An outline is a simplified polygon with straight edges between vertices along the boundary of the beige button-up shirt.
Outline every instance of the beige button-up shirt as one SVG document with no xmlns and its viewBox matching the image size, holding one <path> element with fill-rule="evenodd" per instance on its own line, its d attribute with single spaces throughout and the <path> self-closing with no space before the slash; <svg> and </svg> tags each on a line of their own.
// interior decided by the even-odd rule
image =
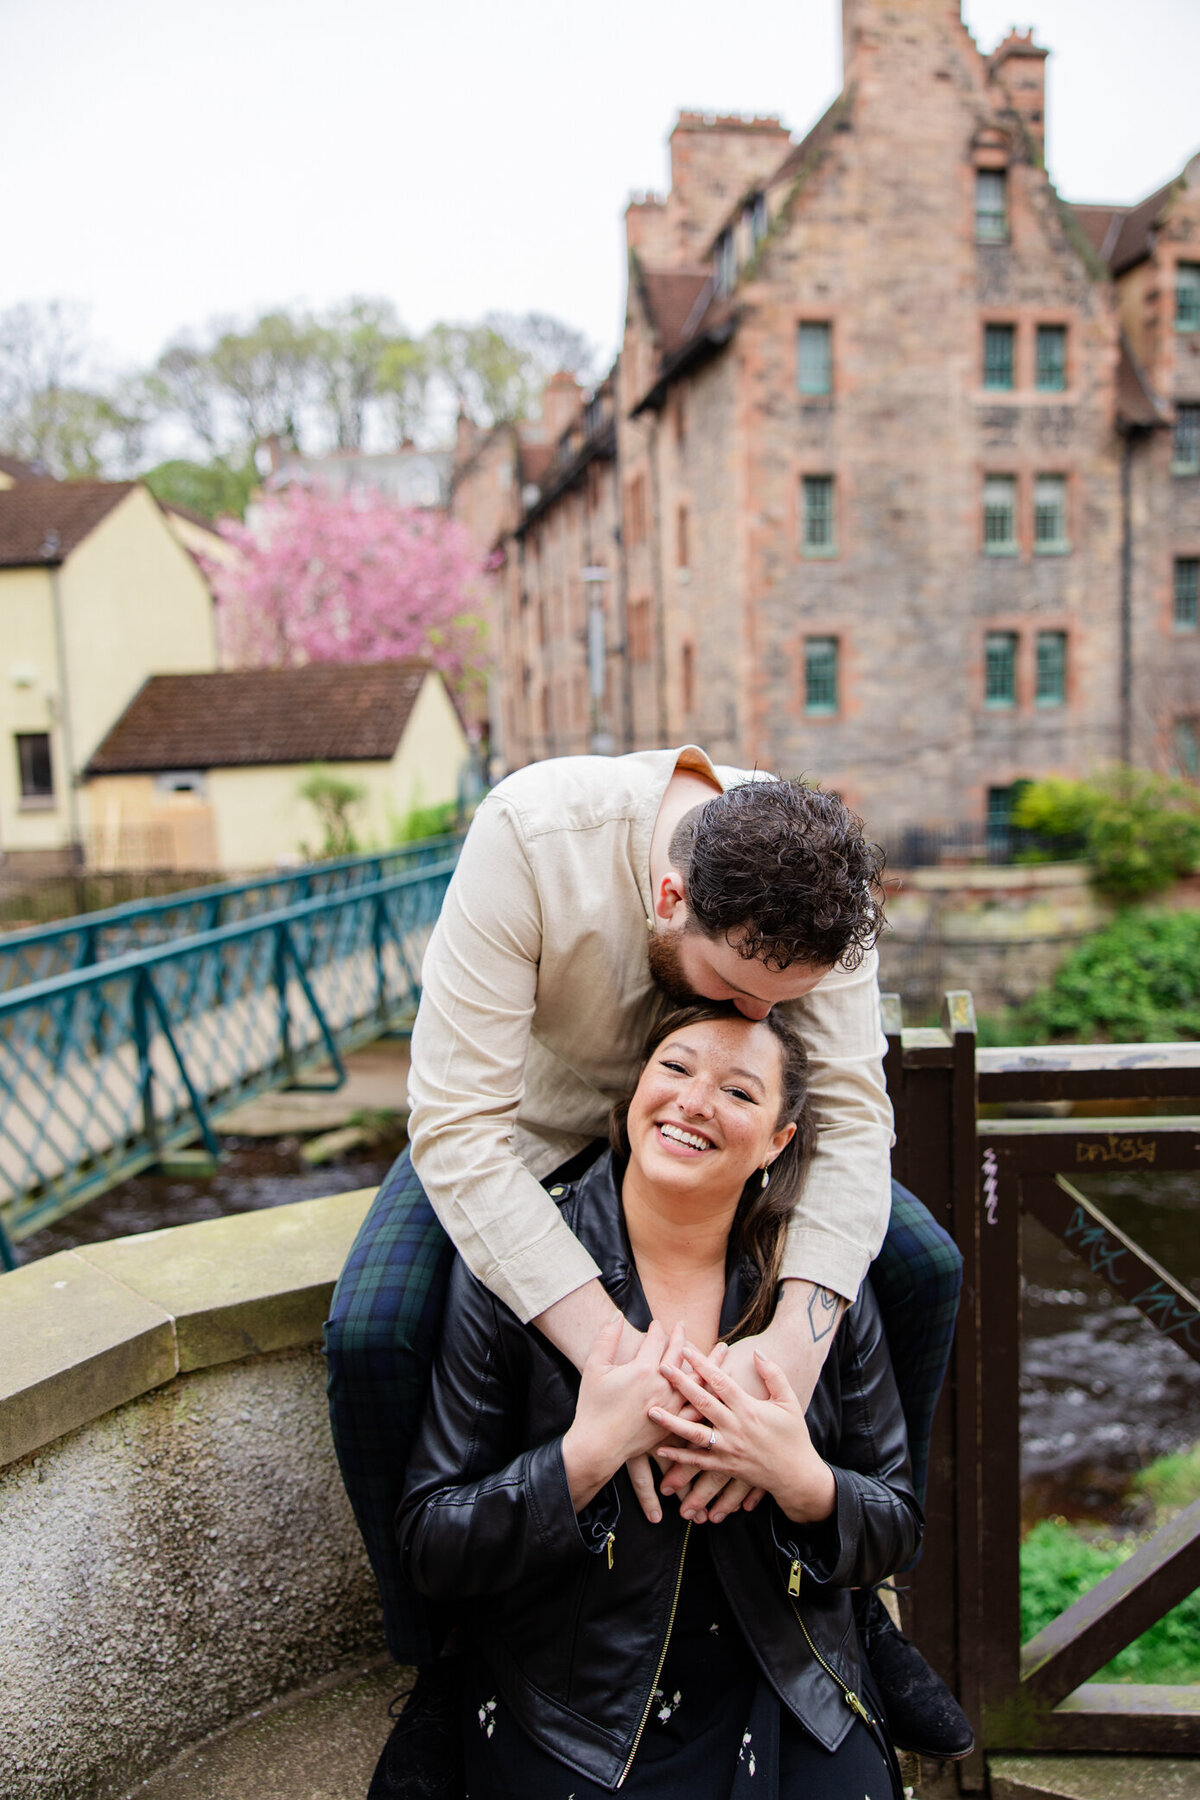
<svg viewBox="0 0 1200 1800">
<path fill-rule="evenodd" d="M 434 1210 L 473 1273 L 526 1322 L 598 1274 L 596 1267 L 538 1181 L 605 1132 L 611 1104 L 633 1090 L 647 1031 L 666 1003 L 650 978 L 645 945 L 653 921 L 649 861 L 652 830 L 675 768 L 695 768 L 726 787 L 754 778 L 744 771 L 712 765 L 702 750 L 687 747 L 611 758 L 575 757 L 534 764 L 501 781 L 483 802 L 472 823 L 423 964 L 423 991 L 412 1042 L 410 1130 L 413 1162 Z M 819 1125 L 817 1151 L 789 1230 L 783 1269 L 852 1299 L 886 1232 L 890 1203 L 891 1112 L 884 1083 L 875 952 L 852 973 L 836 968 L 788 1010 L 809 1051 L 812 1101 Z"/>
</svg>

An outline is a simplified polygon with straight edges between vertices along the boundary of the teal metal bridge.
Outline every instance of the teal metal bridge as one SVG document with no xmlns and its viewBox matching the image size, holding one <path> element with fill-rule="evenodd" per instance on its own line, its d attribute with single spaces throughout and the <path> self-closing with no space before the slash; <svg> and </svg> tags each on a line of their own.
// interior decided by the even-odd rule
<svg viewBox="0 0 1200 1800">
<path fill-rule="evenodd" d="M 0 940 L 0 1267 L 14 1266 L 12 1244 L 198 1137 L 216 1155 L 215 1123 L 240 1103 L 270 1088 L 299 1085 L 305 1070 L 331 1064 L 334 1077 L 306 1085 L 337 1088 L 344 1079 L 343 1052 L 410 1022 L 418 999 L 420 962 L 457 858 L 458 840 L 443 838 L 374 857 L 351 858 L 252 883 L 233 883 L 113 909 Z M 20 970 L 49 971 L 17 985 Z"/>
</svg>

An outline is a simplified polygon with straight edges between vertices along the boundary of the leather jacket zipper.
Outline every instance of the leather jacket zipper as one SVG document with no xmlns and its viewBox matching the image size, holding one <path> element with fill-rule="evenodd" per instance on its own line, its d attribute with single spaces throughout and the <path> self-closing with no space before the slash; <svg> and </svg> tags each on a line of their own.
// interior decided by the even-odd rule
<svg viewBox="0 0 1200 1800">
<path fill-rule="evenodd" d="M 669 1646 L 677 1609 L 687 1548 L 692 1524 L 690 1520 L 686 1523 L 665 1632 L 646 1703 L 637 1730 L 631 1751 L 617 1784 L 618 1789 L 624 1784 L 637 1753 L 651 1709 Z"/>
<path fill-rule="evenodd" d="M 806 1641 L 815 1659 L 839 1686 L 849 1707 L 868 1727 L 874 1728 L 877 1723 L 862 1700 L 841 1678 L 820 1653 L 813 1641 L 795 1600 L 800 1591 L 802 1567 L 800 1559 L 794 1559 L 791 1565 L 787 1586 L 792 1605 Z"/>
</svg>

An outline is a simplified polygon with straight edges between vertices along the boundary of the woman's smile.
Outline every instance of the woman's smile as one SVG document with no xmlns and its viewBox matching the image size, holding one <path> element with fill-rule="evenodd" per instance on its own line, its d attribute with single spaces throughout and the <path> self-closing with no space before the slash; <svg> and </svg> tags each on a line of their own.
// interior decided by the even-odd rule
<svg viewBox="0 0 1200 1800">
<path fill-rule="evenodd" d="M 705 1152 L 712 1150 L 714 1146 L 710 1139 L 688 1128 L 673 1122 L 657 1121 L 656 1128 L 659 1140 L 664 1147 L 672 1151 L 682 1150 L 686 1153 Z"/>
</svg>

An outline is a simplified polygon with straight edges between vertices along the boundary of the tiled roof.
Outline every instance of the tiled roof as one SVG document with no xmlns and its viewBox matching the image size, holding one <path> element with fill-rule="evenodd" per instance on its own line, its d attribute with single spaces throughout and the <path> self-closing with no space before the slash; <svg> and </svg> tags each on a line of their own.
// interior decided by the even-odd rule
<svg viewBox="0 0 1200 1800">
<path fill-rule="evenodd" d="M 700 297 L 711 285 L 711 275 L 705 270 L 647 270 L 641 275 L 641 288 L 650 322 L 659 340 L 661 355 L 670 355 L 692 332 L 699 321 L 692 319 Z"/>
<path fill-rule="evenodd" d="M 367 664 L 310 664 L 302 667 L 150 676 L 92 756 L 87 773 L 105 774 L 334 761 L 388 760 L 394 755 L 429 666 L 425 661 L 408 659 Z"/>
<path fill-rule="evenodd" d="M 1127 425 L 1143 427 L 1163 426 L 1169 424 L 1169 417 L 1154 394 L 1122 331 L 1120 343 L 1117 384 L 1117 411 L 1120 421 Z"/>
<path fill-rule="evenodd" d="M 1110 267 L 1113 274 L 1118 275 L 1146 257 L 1150 250 L 1150 234 L 1176 184 L 1172 181 L 1137 205 L 1126 211 L 1110 255 Z"/>
<path fill-rule="evenodd" d="M 1080 225 L 1096 253 L 1107 263 L 1118 232 L 1129 208 L 1119 206 L 1070 203 L 1070 210 Z"/>
<path fill-rule="evenodd" d="M 15 487 L 0 492 L 0 566 L 58 565 L 137 484 L 131 483 L 32 481 L 19 481 Z"/>
<path fill-rule="evenodd" d="M 0 453 L 0 473 L 9 476 L 12 480 L 21 482 L 38 481 L 51 481 L 55 479 L 42 464 L 29 462 L 12 456 Z"/>
</svg>

